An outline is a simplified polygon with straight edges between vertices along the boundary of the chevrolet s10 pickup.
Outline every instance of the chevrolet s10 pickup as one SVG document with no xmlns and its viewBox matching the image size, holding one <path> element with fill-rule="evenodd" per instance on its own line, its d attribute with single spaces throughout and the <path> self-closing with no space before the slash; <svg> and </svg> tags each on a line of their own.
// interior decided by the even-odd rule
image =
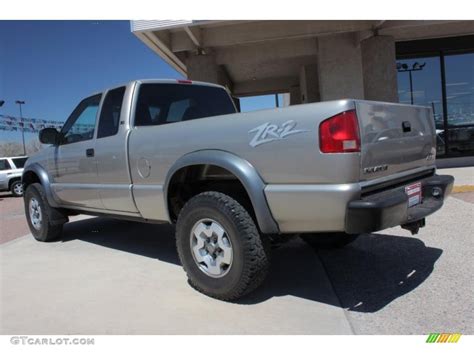
<svg viewBox="0 0 474 355">
<path fill-rule="evenodd" d="M 152 223 L 175 223 L 177 252 L 190 284 L 199 291 L 214 298 L 231 301 L 249 293 L 261 284 L 269 270 L 272 241 L 281 241 L 298 234 L 316 246 L 341 247 L 353 241 L 358 235 L 400 225 L 415 234 L 425 223 L 425 217 L 441 208 L 453 185 L 454 177 L 437 175 L 435 166 L 436 138 L 431 108 L 417 106 L 349 99 L 308 104 L 238 114 L 233 100 L 225 88 L 217 85 L 185 80 L 138 80 L 87 97 L 79 103 L 61 129 L 45 128 L 40 133 L 40 141 L 50 146 L 28 159 L 22 176 L 26 216 L 33 236 L 41 242 L 58 239 L 69 216 L 77 213 Z"/>
</svg>

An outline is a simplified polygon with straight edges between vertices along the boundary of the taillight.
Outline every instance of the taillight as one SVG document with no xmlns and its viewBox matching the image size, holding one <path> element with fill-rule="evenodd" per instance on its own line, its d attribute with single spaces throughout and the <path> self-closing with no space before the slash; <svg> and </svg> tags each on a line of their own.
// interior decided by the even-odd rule
<svg viewBox="0 0 474 355">
<path fill-rule="evenodd" d="M 192 84 L 192 80 L 178 79 L 176 81 L 181 84 Z"/>
<path fill-rule="evenodd" d="M 360 139 L 358 122 L 355 109 L 354 110 L 346 111 L 327 119 L 320 124 L 319 129 L 319 140 L 321 153 L 335 153 L 360 152 Z"/>
</svg>

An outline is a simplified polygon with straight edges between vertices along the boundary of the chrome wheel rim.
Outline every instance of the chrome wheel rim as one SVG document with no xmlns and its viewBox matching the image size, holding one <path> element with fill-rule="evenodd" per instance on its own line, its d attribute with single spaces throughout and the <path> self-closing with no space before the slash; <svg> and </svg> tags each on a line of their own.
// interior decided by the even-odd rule
<svg viewBox="0 0 474 355">
<path fill-rule="evenodd" d="M 37 199 L 35 198 L 31 198 L 29 202 L 29 211 L 30 219 L 31 223 L 36 230 L 40 230 L 42 223 L 42 214 L 41 207 Z"/>
<path fill-rule="evenodd" d="M 23 193 L 23 185 L 20 183 L 16 183 L 13 187 L 13 191 L 18 195 L 22 195 Z"/>
<path fill-rule="evenodd" d="M 233 258 L 233 251 L 230 239 L 224 228 L 217 222 L 211 219 L 201 219 L 193 227 L 191 231 L 190 238 L 191 253 L 199 269 L 207 275 L 214 278 L 220 278 L 226 275 L 229 271 L 231 267 Z"/>
</svg>

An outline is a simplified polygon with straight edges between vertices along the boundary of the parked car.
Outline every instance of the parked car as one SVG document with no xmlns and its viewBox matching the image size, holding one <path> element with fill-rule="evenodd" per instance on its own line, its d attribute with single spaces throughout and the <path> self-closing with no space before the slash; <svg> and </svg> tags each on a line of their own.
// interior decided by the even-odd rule
<svg viewBox="0 0 474 355">
<path fill-rule="evenodd" d="M 234 300 L 252 291 L 262 283 L 269 269 L 271 242 L 299 234 L 312 244 L 342 246 L 352 241 L 361 233 L 372 232 L 399 225 L 415 233 L 425 224 L 425 217 L 441 208 L 453 185 L 452 176 L 435 175 L 436 138 L 431 109 L 425 107 L 347 99 L 244 113 L 238 113 L 230 94 L 221 86 L 184 80 L 140 80 L 93 95 L 81 101 L 59 132 L 49 127 L 40 132 L 40 142 L 52 145 L 29 159 L 23 175 L 25 211 L 32 234 L 38 241 L 49 241 L 59 238 L 69 215 L 80 213 L 153 223 L 176 223 L 176 239 L 178 254 L 191 285 L 203 293 L 222 300 Z"/>
<path fill-rule="evenodd" d="M 0 158 L 0 191 L 10 191 L 16 197 L 21 197 L 23 194 L 23 186 L 21 180 L 23 169 L 28 157 L 24 156 L 20 156 L 18 157 L 6 157 Z"/>
</svg>

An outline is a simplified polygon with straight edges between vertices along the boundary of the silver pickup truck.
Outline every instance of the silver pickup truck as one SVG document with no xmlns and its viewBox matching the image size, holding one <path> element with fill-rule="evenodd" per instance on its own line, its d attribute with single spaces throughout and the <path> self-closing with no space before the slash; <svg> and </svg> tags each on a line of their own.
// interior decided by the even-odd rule
<svg viewBox="0 0 474 355">
<path fill-rule="evenodd" d="M 435 175 L 436 137 L 431 108 L 348 99 L 238 114 L 230 94 L 222 86 L 185 80 L 139 80 L 92 95 L 80 102 L 59 132 L 49 127 L 40 132 L 40 142 L 51 145 L 28 160 L 22 177 L 26 215 L 33 235 L 39 242 L 58 239 L 69 216 L 77 213 L 156 223 L 176 223 L 176 240 L 178 253 L 191 285 L 205 294 L 222 300 L 234 300 L 250 292 L 262 283 L 269 269 L 271 242 L 284 240 L 297 233 L 315 245 L 342 246 L 352 241 L 361 233 L 372 232 L 399 225 L 415 233 L 425 224 L 425 217 L 439 209 L 452 188 L 453 177 Z"/>
</svg>

